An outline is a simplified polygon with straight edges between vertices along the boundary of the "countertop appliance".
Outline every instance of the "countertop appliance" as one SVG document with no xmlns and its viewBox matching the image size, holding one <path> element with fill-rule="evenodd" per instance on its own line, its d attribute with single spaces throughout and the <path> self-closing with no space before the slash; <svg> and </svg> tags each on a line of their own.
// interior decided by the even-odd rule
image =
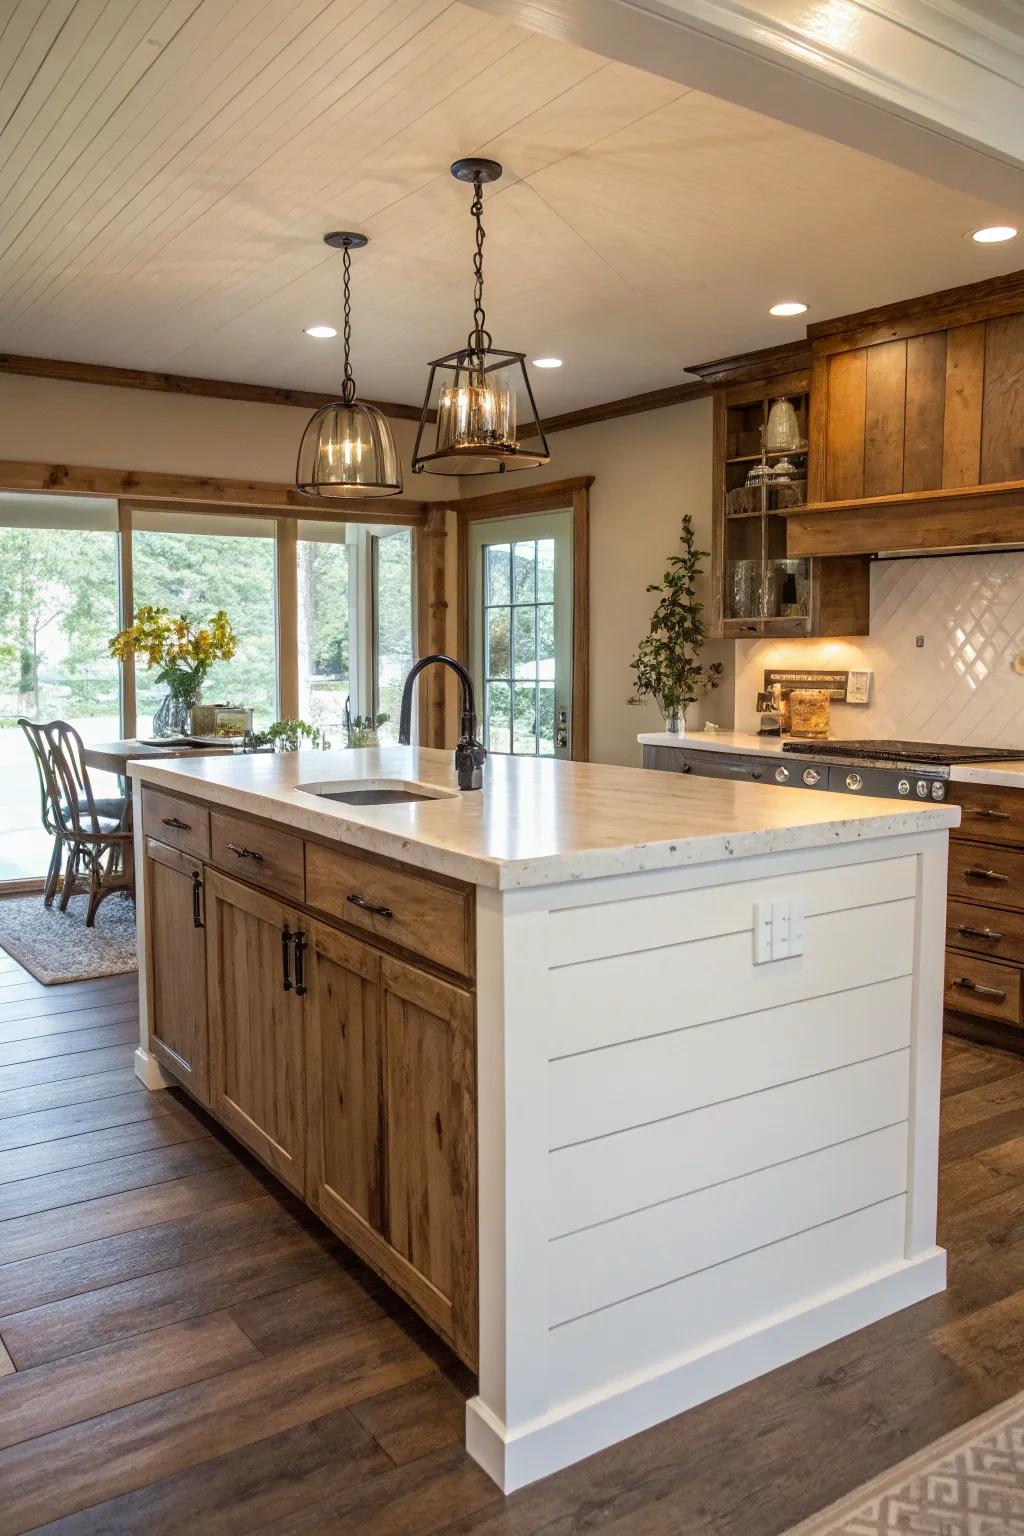
<svg viewBox="0 0 1024 1536">
<path fill-rule="evenodd" d="M 879 797 L 945 801 L 950 767 L 954 763 L 1024 760 L 1024 750 L 955 746 L 907 741 L 818 741 L 802 739 L 783 742 L 782 751 L 789 759 L 781 763 L 777 756 L 699 750 L 686 758 L 686 770 L 702 776 L 748 780 L 770 784 Z"/>
</svg>

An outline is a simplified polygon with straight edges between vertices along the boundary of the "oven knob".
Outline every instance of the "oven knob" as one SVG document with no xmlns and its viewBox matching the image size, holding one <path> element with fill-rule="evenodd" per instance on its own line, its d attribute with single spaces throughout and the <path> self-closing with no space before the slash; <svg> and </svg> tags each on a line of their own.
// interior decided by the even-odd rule
<svg viewBox="0 0 1024 1536">
<path fill-rule="evenodd" d="M 939 801 L 944 799 L 945 793 L 945 785 L 940 781 L 934 781 L 931 787 L 931 794 L 933 799 Z"/>
<path fill-rule="evenodd" d="M 845 783 L 848 790 L 853 791 L 859 791 L 863 785 L 863 780 L 861 774 L 854 772 L 847 775 Z"/>
<path fill-rule="evenodd" d="M 804 784 L 812 786 L 818 783 L 821 776 L 817 770 L 810 767 L 804 770 L 802 777 Z"/>
<path fill-rule="evenodd" d="M 927 798 L 929 793 L 929 787 L 927 781 L 919 780 L 916 785 L 916 792 L 919 797 L 923 798 Z"/>
<path fill-rule="evenodd" d="M 910 784 L 908 780 L 904 778 L 901 778 L 898 783 L 897 787 L 899 795 L 908 795 L 910 792 Z"/>
<path fill-rule="evenodd" d="M 775 771 L 774 777 L 777 783 L 784 784 L 790 779 L 790 772 L 788 768 L 784 766 L 780 766 Z"/>
</svg>

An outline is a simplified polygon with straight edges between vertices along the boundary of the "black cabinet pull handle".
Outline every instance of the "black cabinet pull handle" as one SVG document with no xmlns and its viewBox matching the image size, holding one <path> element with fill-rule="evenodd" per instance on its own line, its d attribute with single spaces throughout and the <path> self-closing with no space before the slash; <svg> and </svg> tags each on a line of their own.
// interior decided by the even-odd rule
<svg viewBox="0 0 1024 1536">
<path fill-rule="evenodd" d="M 290 948 L 293 936 L 286 924 L 282 929 L 282 955 L 283 977 L 283 990 L 287 992 L 292 990 L 293 984 L 290 972 Z"/>
<path fill-rule="evenodd" d="M 967 877 L 985 880 L 996 883 L 1009 883 L 1009 875 L 998 872 L 992 869 L 986 869 L 979 867 L 973 866 L 967 868 L 964 872 Z"/>
<path fill-rule="evenodd" d="M 305 963 L 304 959 L 307 940 L 304 933 L 299 931 L 294 936 L 295 976 L 295 984 L 294 988 L 296 995 L 301 996 L 305 995 L 307 990 L 305 982 Z"/>
<path fill-rule="evenodd" d="M 238 857 L 242 859 L 251 859 L 260 864 L 264 863 L 264 855 L 258 851 L 252 850 L 246 847 L 241 847 L 229 841 L 226 845 L 227 850 L 232 852 Z"/>
<path fill-rule="evenodd" d="M 962 922 L 958 927 L 958 932 L 964 935 L 993 942 L 1000 942 L 1004 936 L 1002 932 L 997 931 L 987 928 L 977 928 Z"/>
<path fill-rule="evenodd" d="M 347 896 L 347 901 L 362 910 L 389 919 L 394 916 L 392 909 L 385 905 L 376 905 L 369 902 L 357 894 Z"/>
<path fill-rule="evenodd" d="M 176 816 L 162 818 L 162 824 L 170 828 L 181 830 L 191 830 L 191 826 Z"/>
<path fill-rule="evenodd" d="M 1005 1001 L 1007 993 L 1003 990 L 983 985 L 974 982 L 967 978 L 954 979 L 954 986 L 968 991 L 980 996 L 991 998 L 999 1002 Z"/>
<path fill-rule="evenodd" d="M 1011 819 L 1010 813 L 998 809 L 980 808 L 969 810 L 969 814 L 982 819 L 1003 821 Z"/>
<path fill-rule="evenodd" d="M 192 895 L 194 927 L 201 930 L 204 926 L 201 904 L 202 878 L 198 870 L 192 872 Z"/>
</svg>

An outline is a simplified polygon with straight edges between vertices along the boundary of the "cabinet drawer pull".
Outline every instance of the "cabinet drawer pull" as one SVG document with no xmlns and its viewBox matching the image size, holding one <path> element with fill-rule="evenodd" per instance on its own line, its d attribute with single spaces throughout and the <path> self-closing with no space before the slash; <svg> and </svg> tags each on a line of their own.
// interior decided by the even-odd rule
<svg viewBox="0 0 1024 1536">
<path fill-rule="evenodd" d="M 966 877 L 980 879 L 997 883 L 1009 883 L 1009 875 L 998 872 L 992 869 L 988 869 L 972 866 L 965 869 L 964 873 Z"/>
<path fill-rule="evenodd" d="M 201 904 L 202 878 L 198 871 L 192 871 L 192 895 L 194 927 L 201 930 L 204 926 Z"/>
<path fill-rule="evenodd" d="M 1007 995 L 1005 990 L 978 984 L 966 978 L 954 979 L 953 985 L 981 997 L 990 998 L 998 1002 L 1004 1002 Z"/>
<path fill-rule="evenodd" d="M 1004 937 L 1003 933 L 989 928 L 977 928 L 961 922 L 958 926 L 958 932 L 964 935 L 992 942 L 1000 942 Z"/>
<path fill-rule="evenodd" d="M 969 809 L 969 814 L 981 819 L 1003 821 L 1011 819 L 1010 813 L 1002 810 L 987 808 Z"/>
<path fill-rule="evenodd" d="M 264 855 L 258 851 L 252 850 L 246 847 L 240 847 L 229 840 L 226 844 L 227 850 L 232 852 L 238 857 L 242 859 L 251 859 L 260 864 L 264 863 Z"/>
<path fill-rule="evenodd" d="M 361 909 L 384 918 L 391 919 L 394 915 L 393 910 L 385 905 L 376 905 L 369 902 L 357 894 L 347 896 L 347 902 Z"/>
<path fill-rule="evenodd" d="M 295 982 L 294 989 L 297 996 L 305 996 L 307 989 L 305 983 L 304 958 L 307 941 L 304 933 L 300 930 L 294 936 Z"/>
<path fill-rule="evenodd" d="M 287 992 L 292 990 L 293 986 L 290 970 L 290 948 L 293 936 L 286 924 L 282 929 L 281 935 L 282 939 L 282 950 L 283 990 Z"/>
<path fill-rule="evenodd" d="M 162 824 L 170 828 L 178 830 L 191 830 L 191 825 L 185 822 L 176 816 L 162 818 Z"/>
</svg>

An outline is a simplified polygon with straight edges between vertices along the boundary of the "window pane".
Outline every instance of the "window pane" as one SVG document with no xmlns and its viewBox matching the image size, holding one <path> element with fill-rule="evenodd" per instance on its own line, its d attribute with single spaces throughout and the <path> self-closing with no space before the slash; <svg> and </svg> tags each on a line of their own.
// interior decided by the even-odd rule
<svg viewBox="0 0 1024 1536">
<path fill-rule="evenodd" d="M 536 676 L 537 668 L 536 643 L 536 607 L 517 607 L 514 611 L 514 653 L 515 675 L 519 678 L 532 678 Z"/>
<path fill-rule="evenodd" d="M 515 684 L 515 714 L 513 732 L 513 752 L 534 755 L 537 750 L 536 732 L 537 726 L 536 688 L 532 682 L 528 684 Z"/>
<path fill-rule="evenodd" d="M 173 614 L 185 614 L 192 621 L 205 621 L 222 608 L 227 612 L 238 640 L 236 655 L 229 661 L 213 663 L 203 688 L 203 702 L 231 704 L 253 708 L 254 724 L 264 728 L 277 718 L 274 526 L 268 519 L 267 536 L 252 537 L 196 532 L 134 531 L 133 536 L 133 579 L 136 610 L 145 603 L 165 607 Z M 138 730 L 142 736 L 149 732 L 150 720 L 166 696 L 166 687 L 156 682 L 157 669 L 149 670 L 141 659 L 137 667 Z"/>
<path fill-rule="evenodd" d="M 298 643 L 300 682 L 300 714 L 303 719 L 325 730 L 334 748 L 344 746 L 344 705 L 351 692 L 350 601 L 353 547 L 345 542 L 343 530 L 340 541 L 298 539 L 297 548 L 298 607 Z"/>
<path fill-rule="evenodd" d="M 514 547 L 513 573 L 514 577 L 514 601 L 518 603 L 531 603 L 535 602 L 536 588 L 535 581 L 536 547 L 535 541 L 516 543 Z"/>
<path fill-rule="evenodd" d="M 555 752 L 555 698 L 554 685 L 541 682 L 538 691 L 538 726 L 540 755 L 553 756 Z"/>
<path fill-rule="evenodd" d="M 511 608 L 505 607 L 492 609 L 487 611 L 487 655 L 485 664 L 486 676 L 493 678 L 510 677 L 510 640 Z"/>
<path fill-rule="evenodd" d="M 554 605 L 539 606 L 536 611 L 538 670 L 538 676 L 554 681 L 555 674 Z"/>
<path fill-rule="evenodd" d="M 510 545 L 488 545 L 485 550 L 487 577 L 487 595 L 485 599 L 486 604 L 491 605 L 509 603 L 511 598 L 510 559 Z"/>
<path fill-rule="evenodd" d="M 537 571 L 537 602 L 552 602 L 554 598 L 555 546 L 554 539 L 538 540 Z"/>
<path fill-rule="evenodd" d="M 403 686 L 414 656 L 412 583 L 412 540 L 410 530 L 404 529 L 391 534 L 376 537 L 374 543 L 374 617 L 375 621 L 374 694 L 376 711 L 386 713 L 390 719 L 380 728 L 381 743 L 396 743 Z"/>
<path fill-rule="evenodd" d="M 117 739 L 121 736 L 118 666 L 109 655 L 107 642 L 118 630 L 118 570 L 115 505 L 66 499 L 67 525 L 39 526 L 62 518 L 60 498 L 1 497 L 0 525 L 7 513 L 19 526 L 0 526 L 0 816 L 0 880 L 33 878 L 45 875 L 54 842 L 42 827 L 39 783 L 28 743 L 16 722 L 20 715 L 35 720 L 65 719 L 75 726 L 87 742 Z M 93 790 L 101 797 L 119 796 L 118 779 L 108 774 L 92 773 Z"/>
<path fill-rule="evenodd" d="M 486 733 L 485 744 L 489 750 L 505 753 L 510 752 L 510 685 L 506 683 L 488 683 L 486 689 Z"/>
</svg>

